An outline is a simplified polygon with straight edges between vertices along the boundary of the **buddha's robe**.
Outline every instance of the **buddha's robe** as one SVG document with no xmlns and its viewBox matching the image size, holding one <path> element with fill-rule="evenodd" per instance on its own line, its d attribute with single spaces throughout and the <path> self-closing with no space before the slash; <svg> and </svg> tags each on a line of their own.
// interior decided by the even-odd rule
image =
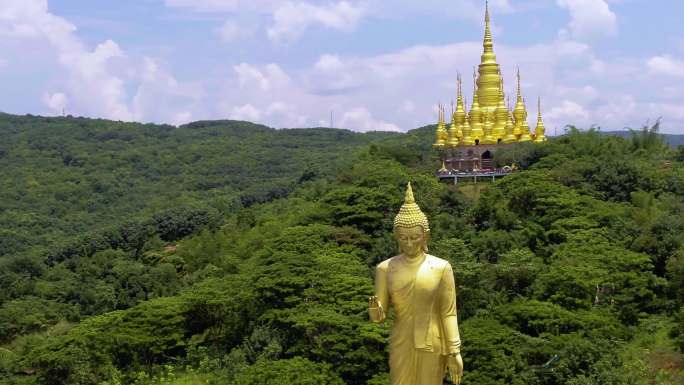
<svg viewBox="0 0 684 385">
<path fill-rule="evenodd" d="M 390 338 L 390 377 L 392 385 L 442 385 L 446 370 L 446 359 L 448 354 L 458 353 L 460 349 L 460 338 L 457 325 L 455 284 L 451 266 L 447 261 L 428 255 L 415 261 L 411 261 L 401 255 L 389 259 L 379 264 L 376 269 L 375 294 L 382 310 L 380 319 L 373 320 L 380 323 L 384 318 L 390 305 L 395 308 L 395 318 Z"/>
</svg>

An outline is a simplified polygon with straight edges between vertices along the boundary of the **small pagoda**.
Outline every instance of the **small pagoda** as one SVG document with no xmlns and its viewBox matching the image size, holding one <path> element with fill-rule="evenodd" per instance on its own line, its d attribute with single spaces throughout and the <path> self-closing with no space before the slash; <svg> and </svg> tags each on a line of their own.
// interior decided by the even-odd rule
<svg viewBox="0 0 684 385">
<path fill-rule="evenodd" d="M 537 125 L 534 133 L 530 133 L 530 127 L 527 121 L 528 115 L 520 84 L 520 70 L 516 72 L 517 84 L 516 104 L 512 110 L 506 100 L 500 67 L 494 54 L 488 3 L 485 8 L 485 29 L 483 45 L 484 49 L 478 69 L 473 72 L 474 87 L 472 101 L 469 112 L 463 96 L 461 75 L 457 74 L 457 92 L 456 105 L 451 104 L 451 122 L 447 125 L 445 117 L 446 113 L 444 105 L 439 105 L 439 115 L 436 133 L 436 140 L 433 146 L 440 154 L 441 167 L 437 174 L 496 172 L 500 170 L 494 170 L 493 154 L 498 147 L 527 142 L 534 142 L 538 143 L 546 141 L 545 130 L 541 113 L 541 100 L 538 98 L 538 110 Z"/>
</svg>

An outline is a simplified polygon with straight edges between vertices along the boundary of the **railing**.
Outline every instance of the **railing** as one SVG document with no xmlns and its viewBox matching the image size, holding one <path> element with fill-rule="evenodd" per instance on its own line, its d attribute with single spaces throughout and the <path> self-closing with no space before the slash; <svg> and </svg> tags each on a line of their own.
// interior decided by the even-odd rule
<svg viewBox="0 0 684 385">
<path fill-rule="evenodd" d="M 509 175 L 515 172 L 508 169 L 507 170 L 501 169 L 493 169 L 489 170 L 465 171 L 438 171 L 435 175 L 441 180 L 448 179 L 454 179 L 454 184 L 458 183 L 459 179 L 473 179 L 476 184 L 478 179 L 483 180 L 487 180 L 491 179 L 493 182 L 496 178 Z"/>
</svg>

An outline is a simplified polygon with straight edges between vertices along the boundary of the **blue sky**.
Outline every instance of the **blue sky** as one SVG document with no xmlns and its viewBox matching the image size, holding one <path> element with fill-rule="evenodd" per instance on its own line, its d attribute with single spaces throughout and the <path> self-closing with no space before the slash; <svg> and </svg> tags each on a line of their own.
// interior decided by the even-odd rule
<svg viewBox="0 0 684 385">
<path fill-rule="evenodd" d="M 177 124 L 203 119 L 242 119 L 279 127 L 327 126 L 332 112 L 335 126 L 356 130 L 407 130 L 436 121 L 436 104 L 454 98 L 456 72 L 464 73 L 464 89 L 472 89 L 471 69 L 479 62 L 483 29 L 484 1 L 474 0 L 348 0 L 342 1 L 286 0 L 0 0 L 0 83 L 5 91 L 0 98 L 0 110 L 10 113 L 52 115 L 63 113 L 120 120 Z M 546 125 L 551 134 L 569 124 L 585 127 L 596 125 L 605 130 L 637 128 L 662 116 L 664 132 L 684 133 L 684 28 L 680 20 L 684 12 L 684 2 L 677 0 L 490 0 L 496 52 L 504 76 L 507 94 L 513 94 L 515 66 L 520 67 L 531 120 L 536 113 L 535 99 L 540 95 Z"/>
</svg>

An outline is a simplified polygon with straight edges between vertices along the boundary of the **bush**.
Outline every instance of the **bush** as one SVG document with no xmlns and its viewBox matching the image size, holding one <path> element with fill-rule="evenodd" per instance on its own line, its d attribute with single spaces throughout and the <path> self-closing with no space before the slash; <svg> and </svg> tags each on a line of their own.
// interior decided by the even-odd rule
<svg viewBox="0 0 684 385">
<path fill-rule="evenodd" d="M 344 385 L 345 383 L 334 373 L 329 365 L 312 362 L 306 359 L 297 357 L 291 359 L 272 361 L 262 360 L 241 370 L 236 376 L 232 384 L 239 385 Z"/>
</svg>

